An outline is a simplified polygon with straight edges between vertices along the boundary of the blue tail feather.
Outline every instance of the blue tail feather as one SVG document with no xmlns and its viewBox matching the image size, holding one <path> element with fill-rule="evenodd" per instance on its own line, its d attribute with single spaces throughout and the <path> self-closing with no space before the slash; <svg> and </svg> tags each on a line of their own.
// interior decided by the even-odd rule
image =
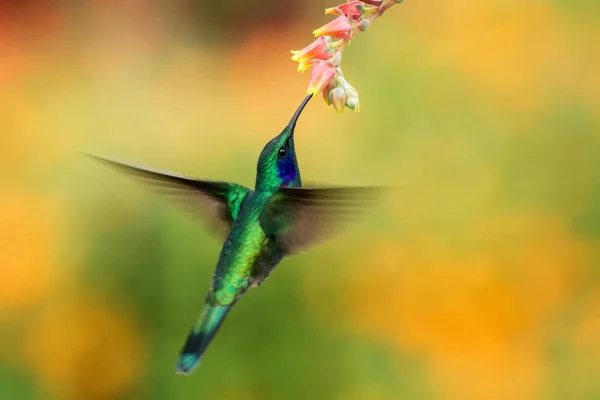
<svg viewBox="0 0 600 400">
<path fill-rule="evenodd" d="M 180 353 L 176 368 L 176 373 L 189 375 L 197 365 L 206 349 L 221 325 L 226 315 L 233 304 L 223 306 L 211 304 L 209 296 L 198 318 L 196 325 L 192 328 Z"/>
</svg>

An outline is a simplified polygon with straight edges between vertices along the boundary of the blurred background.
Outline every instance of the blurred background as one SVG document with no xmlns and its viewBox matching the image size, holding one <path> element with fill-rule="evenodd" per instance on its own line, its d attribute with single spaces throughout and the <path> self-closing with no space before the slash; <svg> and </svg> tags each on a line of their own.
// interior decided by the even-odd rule
<svg viewBox="0 0 600 400">
<path fill-rule="evenodd" d="M 587 1 L 529 0 L 524 2 L 447 0 L 431 2 L 408 1 L 393 8 L 355 41 L 344 57 L 344 73 L 361 95 L 361 112 L 338 114 L 319 99 L 309 104 L 296 129 L 297 151 L 304 182 L 351 185 L 395 185 L 398 189 L 351 230 L 306 254 L 286 259 L 260 289 L 251 291 L 232 311 L 195 373 L 188 378 L 173 374 L 177 354 L 204 299 L 222 244 L 179 208 L 130 179 L 79 155 L 81 150 L 208 179 L 222 179 L 253 186 L 256 160 L 264 144 L 284 127 L 304 95 L 309 75 L 297 73 L 289 52 L 311 42 L 311 30 L 330 20 L 322 12 L 336 1 L 64 0 L 9 0 L 0 2 L 0 399 L 599 399 L 600 387 L 600 3 Z"/>
</svg>

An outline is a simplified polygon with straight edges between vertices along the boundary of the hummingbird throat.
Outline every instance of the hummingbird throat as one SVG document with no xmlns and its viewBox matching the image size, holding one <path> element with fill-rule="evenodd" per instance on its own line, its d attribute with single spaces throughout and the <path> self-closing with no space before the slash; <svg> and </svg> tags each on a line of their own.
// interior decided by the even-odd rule
<svg viewBox="0 0 600 400">
<path fill-rule="evenodd" d="M 295 151 L 294 140 L 294 131 L 297 120 L 310 99 L 313 95 L 308 95 L 299 106 L 293 115 L 288 124 L 281 133 L 270 141 L 263 149 L 259 158 L 257 167 L 256 188 L 260 190 L 273 190 L 281 186 L 301 187 L 301 180 Z"/>
</svg>

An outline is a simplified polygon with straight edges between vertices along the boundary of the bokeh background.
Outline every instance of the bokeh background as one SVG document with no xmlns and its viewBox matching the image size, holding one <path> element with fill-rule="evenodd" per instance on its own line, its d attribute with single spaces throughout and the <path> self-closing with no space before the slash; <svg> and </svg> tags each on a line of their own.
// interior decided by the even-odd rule
<svg viewBox="0 0 600 400">
<path fill-rule="evenodd" d="M 208 288 L 221 244 L 182 210 L 135 182 L 80 155 L 86 151 L 209 179 L 224 179 L 253 186 L 256 160 L 263 145 L 283 128 L 304 94 L 309 75 L 297 73 L 288 51 L 309 44 L 312 29 L 328 21 L 322 8 L 335 5 L 332 1 L 53 0 L 8 0 L 0 4 L 0 399 L 599 399 L 600 390 L 600 3 L 591 1 L 529 0 L 523 2 L 447 0 L 432 2 L 408 1 L 394 8 L 355 41 L 344 57 L 344 72 L 361 96 L 361 112 L 338 114 L 319 99 L 308 106 L 297 127 L 297 150 L 304 181 L 348 185 L 394 185 L 397 189 L 349 231 L 303 255 L 285 260 L 261 289 L 252 291 L 235 307 L 192 377 L 175 376 L 174 366 L 178 352 Z"/>
</svg>

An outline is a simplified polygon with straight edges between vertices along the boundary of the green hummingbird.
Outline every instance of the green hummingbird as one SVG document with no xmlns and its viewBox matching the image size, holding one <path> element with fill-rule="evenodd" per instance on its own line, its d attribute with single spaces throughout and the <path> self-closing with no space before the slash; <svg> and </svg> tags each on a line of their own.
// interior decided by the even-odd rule
<svg viewBox="0 0 600 400">
<path fill-rule="evenodd" d="M 301 179 L 294 144 L 294 132 L 297 120 L 312 95 L 308 95 L 300 105 L 283 131 L 266 144 L 258 158 L 255 186 L 253 190 L 239 184 L 217 181 L 200 180 L 175 174 L 123 163 L 110 159 L 92 156 L 100 161 L 137 176 L 159 189 L 165 189 L 178 199 L 183 200 L 209 222 L 226 237 L 204 305 L 181 350 L 176 367 L 176 373 L 188 375 L 194 370 L 231 308 L 249 288 L 258 286 L 264 281 L 283 258 L 306 250 L 314 244 L 331 236 L 340 230 L 352 214 L 366 209 L 366 204 L 374 199 L 379 187 L 323 187 L 309 188 L 301 187 Z"/>
</svg>

